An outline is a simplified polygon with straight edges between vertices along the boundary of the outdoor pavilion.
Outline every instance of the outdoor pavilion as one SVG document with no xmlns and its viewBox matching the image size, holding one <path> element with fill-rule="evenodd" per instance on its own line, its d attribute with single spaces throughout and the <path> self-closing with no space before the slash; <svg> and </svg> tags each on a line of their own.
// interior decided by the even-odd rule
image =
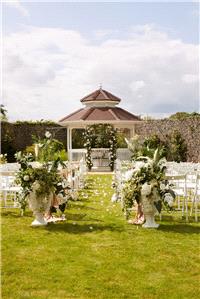
<svg viewBox="0 0 200 299">
<path fill-rule="evenodd" d="M 121 101 L 121 99 L 100 87 L 99 89 L 84 97 L 79 101 L 85 106 L 78 110 L 66 116 L 59 121 L 59 124 L 67 128 L 67 148 L 69 156 L 69 160 L 78 160 L 86 154 L 86 149 L 73 149 L 72 147 L 73 129 L 85 129 L 89 125 L 100 124 L 111 124 L 115 129 L 120 130 L 125 130 L 128 138 L 134 137 L 135 131 L 135 124 L 141 121 L 139 117 L 117 106 Z M 118 155 L 125 159 L 124 155 L 127 155 L 127 149 L 118 149 Z"/>
</svg>

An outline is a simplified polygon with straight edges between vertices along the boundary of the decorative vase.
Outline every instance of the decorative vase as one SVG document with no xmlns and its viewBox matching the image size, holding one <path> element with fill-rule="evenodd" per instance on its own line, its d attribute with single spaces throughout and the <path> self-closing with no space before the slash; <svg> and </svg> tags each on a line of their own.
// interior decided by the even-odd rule
<svg viewBox="0 0 200 299">
<path fill-rule="evenodd" d="M 142 227 L 147 228 L 158 228 L 159 226 L 160 225 L 155 222 L 155 217 L 154 219 L 157 210 L 154 204 L 154 197 L 147 197 L 149 196 L 151 191 L 150 186 L 151 185 L 145 185 L 142 191 L 142 203 L 144 215 L 145 220 L 146 220 Z M 149 187 L 149 191 L 148 189 Z"/>
<path fill-rule="evenodd" d="M 31 223 L 31 226 L 43 226 L 47 225 L 48 222 L 45 220 L 44 215 L 46 213 L 49 211 L 51 204 L 53 200 L 53 193 L 51 192 L 50 194 L 41 196 L 38 197 L 36 192 L 38 188 L 38 183 L 34 183 L 33 186 L 33 190 L 29 195 L 29 206 L 32 211 L 33 211 L 33 215 L 35 216 L 35 220 Z"/>
<path fill-rule="evenodd" d="M 47 225 L 48 222 L 44 219 L 44 215 L 43 212 L 38 211 L 34 211 L 33 213 L 35 217 L 35 219 L 31 224 L 31 226 L 43 226 Z"/>
<path fill-rule="evenodd" d="M 156 223 L 154 218 L 155 214 L 153 213 L 144 213 L 144 217 L 146 221 L 145 222 L 142 226 L 142 227 L 147 228 L 158 228 L 159 226 L 160 225 Z"/>
</svg>

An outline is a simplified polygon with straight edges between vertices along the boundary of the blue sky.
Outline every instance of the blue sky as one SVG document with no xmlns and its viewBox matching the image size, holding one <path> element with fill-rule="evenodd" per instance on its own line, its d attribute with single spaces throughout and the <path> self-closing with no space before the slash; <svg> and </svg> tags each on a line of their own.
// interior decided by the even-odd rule
<svg viewBox="0 0 200 299">
<path fill-rule="evenodd" d="M 8 108 L 10 119 L 36 119 L 45 118 L 57 120 L 76 109 L 80 108 L 79 98 L 96 89 L 101 81 L 104 87 L 124 99 L 124 108 L 129 109 L 132 113 L 163 116 L 180 110 L 190 112 L 199 110 L 198 50 L 199 42 L 199 4 L 195 2 L 179 2 L 175 3 L 165 2 L 94 3 L 40 2 L 16 1 L 11 3 L 7 1 L 3 6 L 3 34 L 5 38 L 5 66 L 3 74 L 5 73 L 3 99 Z M 20 113 L 13 107 L 13 99 L 23 107 Z M 60 107 L 55 111 L 54 104 L 60 102 Z"/>
<path fill-rule="evenodd" d="M 23 27 L 24 24 L 33 26 L 65 28 L 66 29 L 77 30 L 86 36 L 91 38 L 93 30 L 97 30 L 110 29 L 119 30 L 119 34 L 123 36 L 124 32 L 132 26 L 140 24 L 141 25 L 155 23 L 161 28 L 167 31 L 172 37 L 179 38 L 186 42 L 197 43 L 199 42 L 198 22 L 198 3 L 182 2 L 183 3 L 177 2 L 173 3 L 167 2 L 156 2 L 150 3 L 146 2 L 126 3 L 114 3 L 110 2 L 102 3 L 82 3 L 78 2 L 74 3 L 58 2 L 57 3 L 51 2 L 47 3 L 42 1 L 39 3 L 29 2 L 23 2 L 23 5 L 29 13 L 28 17 L 22 15 L 11 7 L 7 6 L 3 6 L 4 28 L 5 32 L 11 32 L 19 30 Z"/>
</svg>

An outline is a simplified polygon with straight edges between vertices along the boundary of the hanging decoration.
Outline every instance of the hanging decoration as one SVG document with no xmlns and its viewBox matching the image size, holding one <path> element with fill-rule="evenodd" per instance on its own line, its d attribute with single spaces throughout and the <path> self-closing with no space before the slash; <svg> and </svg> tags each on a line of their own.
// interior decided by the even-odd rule
<svg viewBox="0 0 200 299">
<path fill-rule="evenodd" d="M 114 170 L 115 162 L 115 161 L 117 157 L 117 153 L 116 155 L 117 149 L 117 133 L 116 129 L 114 129 L 110 124 L 108 128 L 109 129 L 109 133 L 110 137 L 109 140 L 110 146 L 109 150 L 110 154 L 109 156 L 110 160 L 109 166 L 110 166 L 112 172 Z"/>
<path fill-rule="evenodd" d="M 86 163 L 89 170 L 91 170 L 91 169 L 93 165 L 91 156 L 92 144 L 92 137 L 93 133 L 92 135 L 93 129 L 89 126 L 88 126 L 85 131 L 84 134 L 84 139 L 85 141 L 84 146 L 86 149 L 87 150 L 86 155 Z"/>
</svg>

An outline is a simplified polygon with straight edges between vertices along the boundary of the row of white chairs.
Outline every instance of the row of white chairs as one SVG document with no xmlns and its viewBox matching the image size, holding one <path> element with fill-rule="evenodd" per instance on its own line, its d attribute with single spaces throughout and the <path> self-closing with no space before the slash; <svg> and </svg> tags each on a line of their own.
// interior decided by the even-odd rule
<svg viewBox="0 0 200 299">
<path fill-rule="evenodd" d="M 165 164 L 167 168 L 167 174 L 170 175 L 177 175 L 191 173 L 196 172 L 200 172 L 200 163 L 186 162 L 179 162 L 181 163 L 173 162 L 166 162 Z"/>
<path fill-rule="evenodd" d="M 195 221 L 197 222 L 198 220 L 198 214 L 199 210 L 198 207 L 200 203 L 200 173 L 198 172 L 193 172 L 193 173 L 174 175 L 166 175 L 166 178 L 172 186 L 172 191 L 173 189 L 175 193 L 177 198 L 177 202 L 178 210 L 182 210 L 182 216 L 186 216 L 186 221 L 188 221 L 188 215 L 192 216 L 194 212 Z"/>
</svg>

